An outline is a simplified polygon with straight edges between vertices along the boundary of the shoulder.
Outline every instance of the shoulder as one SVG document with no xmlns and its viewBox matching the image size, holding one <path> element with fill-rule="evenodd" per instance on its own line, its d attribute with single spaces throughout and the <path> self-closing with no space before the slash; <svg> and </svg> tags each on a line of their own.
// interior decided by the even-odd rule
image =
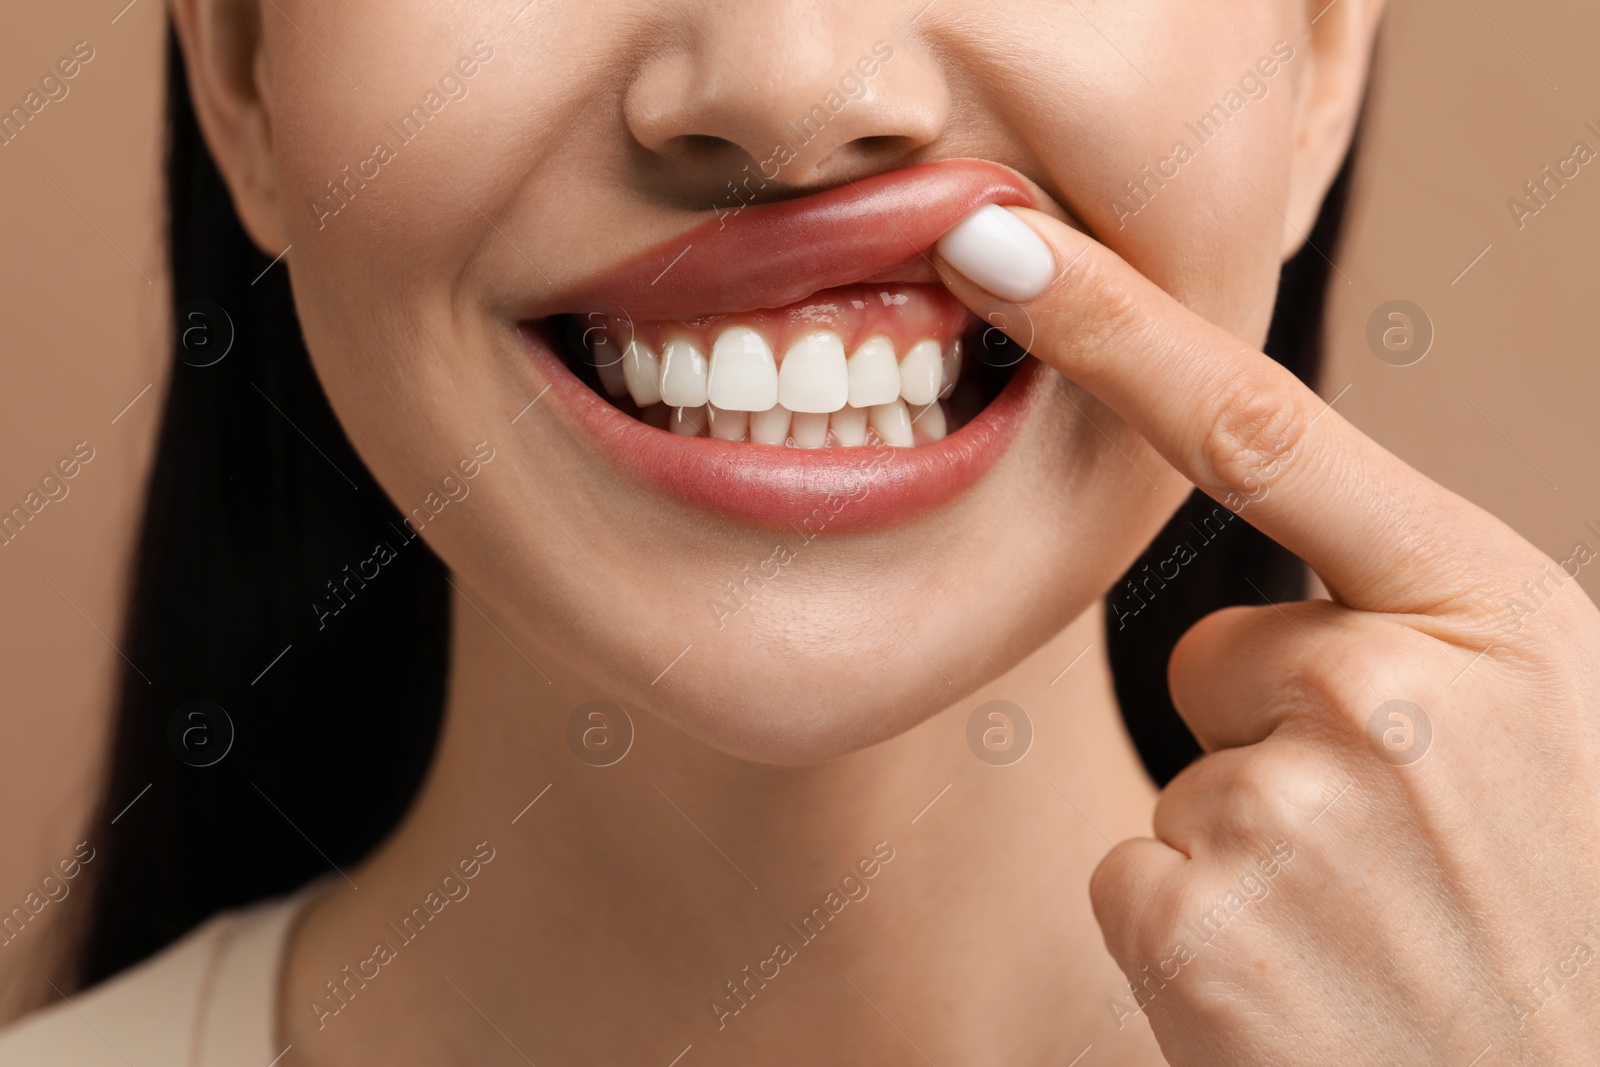
<svg viewBox="0 0 1600 1067">
<path fill-rule="evenodd" d="M 0 1032 L 0 1067 L 124 1067 L 128 1064 L 194 1064 L 206 1067 L 247 1063 L 260 1067 L 275 1059 L 276 989 L 285 938 L 311 887 L 295 894 L 217 916 L 156 955 L 86 991 L 75 993 Z"/>
</svg>

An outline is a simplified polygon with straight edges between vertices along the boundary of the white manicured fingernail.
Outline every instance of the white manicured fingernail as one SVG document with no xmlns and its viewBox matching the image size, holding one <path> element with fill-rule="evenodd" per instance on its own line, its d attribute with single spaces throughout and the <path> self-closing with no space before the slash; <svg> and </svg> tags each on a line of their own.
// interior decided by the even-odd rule
<svg viewBox="0 0 1600 1067">
<path fill-rule="evenodd" d="M 1034 230 L 1013 213 L 998 205 L 990 204 L 978 209 L 946 233 L 936 244 L 937 253 L 968 278 L 1002 299 L 1017 302 L 1030 300 L 1039 295 L 1054 277 L 1055 265 L 1050 249 Z"/>
</svg>

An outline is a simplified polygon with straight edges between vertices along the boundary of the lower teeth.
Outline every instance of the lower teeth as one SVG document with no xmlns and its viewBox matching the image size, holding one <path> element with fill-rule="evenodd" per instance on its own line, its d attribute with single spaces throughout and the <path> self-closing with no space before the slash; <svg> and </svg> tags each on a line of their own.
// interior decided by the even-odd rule
<svg viewBox="0 0 1600 1067">
<path fill-rule="evenodd" d="M 778 405 L 764 412 L 725 411 L 709 405 L 691 408 L 654 404 L 638 409 L 640 421 L 676 435 L 806 449 L 858 447 L 881 442 L 891 447 L 911 447 L 933 443 L 946 437 L 949 414 L 943 401 L 917 408 L 900 400 L 869 408 L 846 407 L 831 414 L 792 413 Z"/>
</svg>

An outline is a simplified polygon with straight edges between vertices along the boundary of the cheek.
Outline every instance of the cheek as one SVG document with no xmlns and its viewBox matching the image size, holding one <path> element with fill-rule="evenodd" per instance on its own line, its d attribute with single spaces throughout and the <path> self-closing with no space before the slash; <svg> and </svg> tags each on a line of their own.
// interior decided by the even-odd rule
<svg viewBox="0 0 1600 1067">
<path fill-rule="evenodd" d="M 1108 5 L 1093 5 L 1087 16 L 1117 43 L 1112 47 L 1068 7 L 1041 37 L 1069 42 L 1065 61 L 1047 62 L 1045 55 L 983 71 L 1005 123 L 1031 132 L 1029 146 L 1054 192 L 1081 218 L 1095 236 L 1184 303 L 1248 341 L 1264 341 L 1280 264 L 1290 157 L 1296 64 L 1305 62 L 1287 4 L 1249 2 L 1231 5 L 1225 19 L 1210 5 L 1165 4 L 1158 13 L 1117 19 Z M 1255 64 L 1285 39 L 1296 46 L 1296 58 L 1270 78 L 1260 78 Z M 1238 86 L 1251 73 L 1265 86 L 1253 100 Z"/>
</svg>

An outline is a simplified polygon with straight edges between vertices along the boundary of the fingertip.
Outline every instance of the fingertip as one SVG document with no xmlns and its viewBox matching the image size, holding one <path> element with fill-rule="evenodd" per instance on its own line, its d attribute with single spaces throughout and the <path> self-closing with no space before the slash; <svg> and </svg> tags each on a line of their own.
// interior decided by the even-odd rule
<svg viewBox="0 0 1600 1067">
<path fill-rule="evenodd" d="M 1055 254 L 1043 237 L 1016 212 L 996 204 L 988 204 L 974 211 L 944 234 L 935 245 L 936 254 L 952 269 L 976 285 L 1003 300 L 1018 303 L 1030 301 L 1044 292 L 1056 275 Z"/>
</svg>

